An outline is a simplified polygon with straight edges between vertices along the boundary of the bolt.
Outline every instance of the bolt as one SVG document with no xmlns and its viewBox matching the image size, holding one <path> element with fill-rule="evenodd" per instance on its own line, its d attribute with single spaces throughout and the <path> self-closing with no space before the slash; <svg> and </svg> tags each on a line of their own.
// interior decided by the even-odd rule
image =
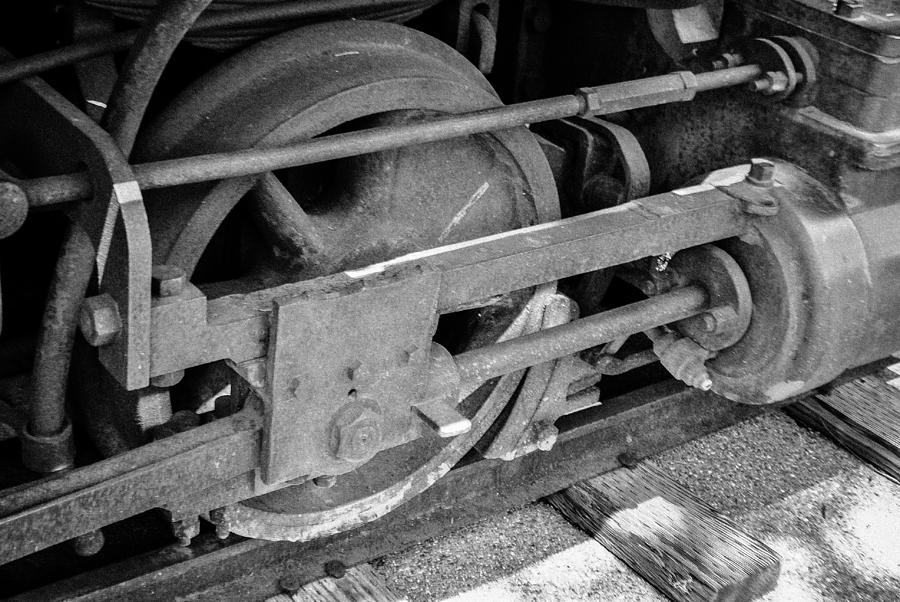
<svg viewBox="0 0 900 602">
<path fill-rule="evenodd" d="M 185 374 L 184 370 L 178 370 L 176 371 L 151 377 L 150 382 L 151 385 L 158 388 L 167 388 L 172 387 L 179 383 L 183 378 Z"/>
<path fill-rule="evenodd" d="M 336 446 L 333 453 L 339 459 L 350 462 L 359 462 L 368 459 L 376 453 L 380 448 L 382 436 L 381 423 L 381 416 L 368 408 L 363 408 L 356 416 L 344 422 L 340 421 L 335 424 L 333 429 Z"/>
<path fill-rule="evenodd" d="M 71 540 L 75 554 L 80 557 L 88 557 L 97 554 L 103 547 L 105 542 L 105 538 L 101 530 L 95 530 L 79 536 Z"/>
<path fill-rule="evenodd" d="M 187 278 L 184 270 L 176 266 L 166 265 L 155 265 L 152 269 L 151 292 L 158 297 L 169 297 L 178 295 L 183 291 Z"/>
<path fill-rule="evenodd" d="M 856 18 L 861 16 L 863 12 L 864 4 L 863 0 L 838 0 L 835 10 L 835 13 L 839 16 L 846 18 Z"/>
<path fill-rule="evenodd" d="M 178 539 L 181 546 L 185 547 L 190 546 L 192 539 L 200 533 L 200 526 L 199 517 L 195 516 L 188 518 L 172 522 L 173 535 Z"/>
<path fill-rule="evenodd" d="M 748 84 L 748 88 L 751 92 L 763 94 L 767 96 L 777 94 L 786 90 L 789 84 L 789 80 L 786 74 L 782 72 L 776 72 L 766 72 L 763 77 Z"/>
<path fill-rule="evenodd" d="M 27 197 L 22 188 L 11 182 L 0 182 L 0 239 L 4 239 L 19 230 L 26 220 L 29 206 Z"/>
<path fill-rule="evenodd" d="M 224 418 L 233 414 L 239 409 L 237 401 L 235 397 L 231 395 L 221 395 L 214 400 L 214 404 L 213 415 L 218 419 Z"/>
<path fill-rule="evenodd" d="M 346 575 L 347 569 L 343 562 L 336 560 L 332 560 L 324 563 L 324 570 L 327 576 L 337 579 L 341 579 Z"/>
<path fill-rule="evenodd" d="M 713 382 L 709 376 L 710 375 L 706 375 L 705 377 L 701 379 L 699 383 L 695 385 L 699 390 L 706 391 L 710 391 L 713 386 Z"/>
<path fill-rule="evenodd" d="M 336 476 L 332 475 L 324 475 L 317 477 L 313 478 L 313 482 L 314 486 L 321 488 L 330 488 L 334 486 L 336 482 Z"/>
<path fill-rule="evenodd" d="M 771 187 L 774 182 L 774 178 L 775 166 L 773 162 L 765 159 L 755 159 L 751 159 L 750 169 L 746 178 L 747 182 L 756 186 L 765 187 Z"/>
<path fill-rule="evenodd" d="M 301 580 L 297 576 L 289 575 L 281 578 L 278 583 L 280 589 L 285 593 L 291 595 L 298 593 L 302 586 Z"/>
<path fill-rule="evenodd" d="M 88 344 L 94 347 L 100 347 L 111 343 L 122 329 L 122 322 L 116 301 L 107 293 L 85 299 L 80 309 L 79 318 L 79 327 Z"/>
<path fill-rule="evenodd" d="M 221 540 L 227 539 L 230 534 L 230 520 L 228 519 L 226 510 L 224 507 L 214 509 L 209 512 L 210 521 L 215 525 L 217 538 Z"/>
</svg>

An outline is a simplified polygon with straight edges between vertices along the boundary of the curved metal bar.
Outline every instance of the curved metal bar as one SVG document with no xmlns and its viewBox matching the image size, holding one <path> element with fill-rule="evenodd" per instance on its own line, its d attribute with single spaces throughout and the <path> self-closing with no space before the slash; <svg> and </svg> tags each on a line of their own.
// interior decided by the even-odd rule
<svg viewBox="0 0 900 602">
<path fill-rule="evenodd" d="M 150 98 L 163 71 L 175 49 L 196 20 L 212 0 L 177 0 L 162 4 L 149 22 L 145 24 L 137 38 L 135 47 L 129 54 L 113 90 L 105 113 L 101 123 L 117 143 L 126 157 L 130 154 Z"/>
<path fill-rule="evenodd" d="M 73 224 L 67 232 L 48 294 L 48 304 L 43 316 L 32 375 L 32 400 L 27 428 L 33 436 L 48 437 L 58 434 L 66 427 L 65 392 L 69 369 L 69 359 L 74 340 L 78 311 L 94 267 L 95 252 L 90 239 L 82 228 Z M 32 470 L 38 467 L 29 465 Z"/>
<path fill-rule="evenodd" d="M 98 202 L 80 212 L 79 217 L 70 227 L 57 264 L 42 323 L 33 377 L 34 398 L 30 406 L 29 431 L 38 443 L 24 447 L 23 458 L 26 464 L 44 471 L 70 468 L 74 463 L 74 450 L 69 437 L 58 443 L 48 440 L 69 428 L 65 408 L 65 392 L 79 310 L 92 275 L 96 257 L 99 276 L 103 283 L 108 249 L 115 248 L 114 259 L 119 269 L 110 270 L 112 285 L 127 314 L 124 344 L 102 354 L 120 371 L 124 360 L 125 386 L 134 386 L 150 379 L 145 361 L 150 345 L 145 331 L 149 330 L 150 239 L 146 215 L 139 190 L 126 163 L 152 92 L 173 51 L 189 28 L 211 0 L 181 0 L 164 4 L 138 36 L 136 48 L 129 56 L 113 91 L 104 122 L 112 138 L 120 146 L 121 154 L 109 149 L 103 158 L 125 178 L 119 179 L 111 172 L 111 197 L 103 208 Z M 97 223 L 96 217 L 100 217 L 99 237 L 93 241 L 84 227 L 92 222 Z M 120 220 L 123 226 L 114 242 L 113 231 Z M 47 452 L 47 444 L 55 450 Z"/>
</svg>

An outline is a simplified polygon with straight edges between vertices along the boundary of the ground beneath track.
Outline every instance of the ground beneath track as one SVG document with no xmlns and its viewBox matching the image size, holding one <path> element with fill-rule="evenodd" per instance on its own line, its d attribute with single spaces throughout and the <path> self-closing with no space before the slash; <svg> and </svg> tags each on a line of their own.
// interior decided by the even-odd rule
<svg viewBox="0 0 900 602">
<path fill-rule="evenodd" d="M 773 412 L 654 457 L 651 461 L 699 497 L 776 550 L 782 556 L 782 570 L 778 588 L 763 599 L 768 602 L 833 600 L 838 601 L 895 601 L 900 599 L 900 486 L 812 431 L 803 428 L 780 412 Z M 396 593 L 414 600 L 613 600 L 626 602 L 665 599 L 593 540 L 571 526 L 546 504 L 536 503 L 374 562 L 377 572 Z"/>
</svg>

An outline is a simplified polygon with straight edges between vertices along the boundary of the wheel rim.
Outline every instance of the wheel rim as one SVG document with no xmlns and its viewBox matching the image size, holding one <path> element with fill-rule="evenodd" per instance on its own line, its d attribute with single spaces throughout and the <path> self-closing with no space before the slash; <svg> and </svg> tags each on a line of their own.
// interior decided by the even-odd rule
<svg viewBox="0 0 900 602">
<path fill-rule="evenodd" d="M 217 238 L 227 237 L 227 219 L 237 205 L 252 207 L 255 222 L 274 251 L 242 277 L 258 284 L 311 277 L 364 265 L 408 252 L 520 227 L 559 216 L 553 178 L 534 138 L 523 128 L 363 156 L 330 165 L 366 194 L 331 193 L 331 202 L 316 206 L 328 194 L 312 194 L 311 175 L 326 168 L 315 166 L 294 171 L 301 183 L 292 182 L 291 173 L 242 178 L 175 189 L 147 196 L 156 262 L 179 266 L 200 277 L 204 263 L 213 263 Z M 230 59 L 183 94 L 152 125 L 136 150 L 143 161 L 207 152 L 285 144 L 368 119 L 382 124 L 419 118 L 423 114 L 450 113 L 496 106 L 499 100 L 475 68 L 450 49 L 422 33 L 389 24 L 352 22 L 308 27 L 266 41 Z M 330 490 L 316 489 L 309 483 L 276 491 L 229 507 L 229 520 L 235 533 L 258 538 L 301 540 L 338 532 L 377 518 L 423 490 L 445 473 L 477 442 L 511 398 L 523 372 L 487 383 L 459 406 L 474 421 L 472 431 L 449 442 L 426 435 L 411 443 L 382 452 Z M 507 296 L 500 305 L 467 315 L 470 333 L 457 344 L 457 351 L 521 331 L 521 317 L 530 303 L 533 309 L 552 287 L 544 287 L 537 297 L 528 292 Z M 242 107 L 250 91 L 276 99 L 266 109 Z M 268 69 L 267 80 L 240 81 L 240 72 L 257 74 Z M 371 53 L 361 65 L 346 65 L 338 59 Z M 435 185 L 428 195 L 414 188 L 420 180 Z M 378 179 L 388 173 L 396 182 L 379 186 Z M 431 171 L 430 178 L 415 169 L 423 164 Z M 416 200 L 422 205 L 400 212 Z M 438 185 L 449 178 L 454 187 Z M 362 237 L 366 244 L 347 244 Z M 472 164 L 486 166 L 480 173 Z M 387 231 L 393 223 L 399 232 Z"/>
</svg>

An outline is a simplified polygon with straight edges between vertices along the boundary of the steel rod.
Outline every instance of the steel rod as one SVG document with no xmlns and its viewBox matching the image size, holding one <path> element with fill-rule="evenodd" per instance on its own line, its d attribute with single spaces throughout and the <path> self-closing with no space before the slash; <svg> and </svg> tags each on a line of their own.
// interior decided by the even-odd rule
<svg viewBox="0 0 900 602">
<path fill-rule="evenodd" d="M 689 99 L 697 89 L 709 90 L 746 83 L 758 77 L 761 71 L 758 66 L 744 66 L 696 75 L 684 72 L 621 83 L 623 92 L 612 98 L 609 94 L 618 89 L 616 84 L 583 90 L 580 94 L 567 95 L 431 119 L 425 122 L 381 127 L 327 136 L 276 148 L 252 149 L 182 158 L 136 165 L 133 170 L 141 189 L 154 189 L 250 175 L 392 149 L 515 127 L 589 113 L 595 115 Z M 33 207 L 90 199 L 92 186 L 87 172 L 26 180 L 21 183 Z"/>
<path fill-rule="evenodd" d="M 477 385 L 495 377 L 578 352 L 625 335 L 633 334 L 689 317 L 705 311 L 708 304 L 708 294 L 701 286 L 691 285 L 641 301 L 541 331 L 485 347 L 465 352 L 454 357 L 464 386 Z"/>
</svg>

